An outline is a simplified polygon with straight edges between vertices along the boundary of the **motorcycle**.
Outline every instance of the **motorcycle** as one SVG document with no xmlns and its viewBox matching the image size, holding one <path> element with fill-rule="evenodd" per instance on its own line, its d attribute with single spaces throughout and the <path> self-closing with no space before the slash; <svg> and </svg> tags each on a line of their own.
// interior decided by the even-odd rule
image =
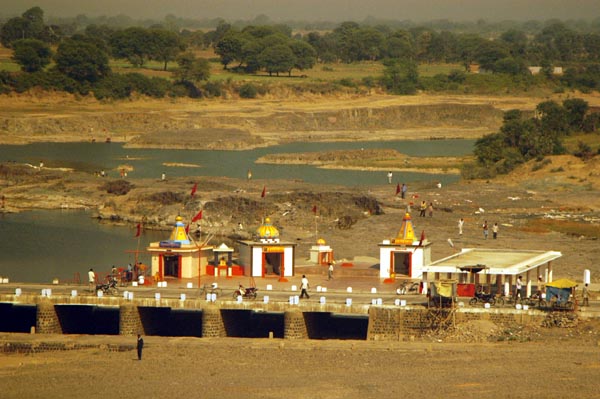
<svg viewBox="0 0 600 399">
<path fill-rule="evenodd" d="M 483 292 L 476 292 L 474 297 L 469 301 L 469 303 L 472 307 L 478 303 L 488 303 L 492 306 L 496 303 L 496 299 L 494 294 L 487 294 Z"/>
<path fill-rule="evenodd" d="M 112 278 L 107 281 L 107 282 L 100 284 L 96 286 L 96 291 L 102 291 L 104 295 L 117 295 L 118 293 L 117 280 L 113 278 Z"/>
<path fill-rule="evenodd" d="M 241 296 L 242 298 L 255 299 L 257 298 L 257 293 L 258 289 L 254 287 L 249 287 L 247 288 L 240 288 L 235 291 L 234 290 L 233 297 L 235 299 L 237 299 L 237 297 Z"/>
</svg>

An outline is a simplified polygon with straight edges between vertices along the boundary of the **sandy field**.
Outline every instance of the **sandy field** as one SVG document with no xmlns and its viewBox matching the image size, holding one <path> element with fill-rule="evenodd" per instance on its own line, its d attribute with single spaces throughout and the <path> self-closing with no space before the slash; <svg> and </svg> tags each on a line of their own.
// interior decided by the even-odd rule
<svg viewBox="0 0 600 399">
<path fill-rule="evenodd" d="M 222 339 L 146 337 L 142 361 L 138 361 L 134 350 L 135 338 L 105 336 L 85 337 L 45 337 L 45 341 L 58 340 L 76 340 L 80 343 L 101 344 L 120 344 L 131 349 L 123 352 L 111 352 L 102 347 L 77 351 L 0 355 L 0 380 L 3 398 L 104 398 L 108 396 L 134 399 L 151 397 L 188 398 L 400 398 L 533 398 L 573 396 L 588 398 L 600 398 L 598 376 L 600 365 L 600 353 L 596 334 L 581 328 L 575 331 L 548 329 L 532 341 L 517 340 L 498 342 L 456 343 L 433 339 L 413 342 L 324 341 L 226 338 Z"/>
</svg>

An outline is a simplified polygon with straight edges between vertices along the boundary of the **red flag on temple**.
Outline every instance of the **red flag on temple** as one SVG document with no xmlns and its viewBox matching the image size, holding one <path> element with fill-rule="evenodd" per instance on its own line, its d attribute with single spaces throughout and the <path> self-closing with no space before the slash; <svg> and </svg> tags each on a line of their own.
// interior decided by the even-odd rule
<svg viewBox="0 0 600 399">
<path fill-rule="evenodd" d="M 266 186 L 263 186 L 263 189 L 261 194 L 261 198 L 264 198 L 266 195 Z"/>
<path fill-rule="evenodd" d="M 200 210 L 198 214 L 197 214 L 192 218 L 191 222 L 195 222 L 201 219 L 202 219 L 202 211 L 204 210 Z"/>
<path fill-rule="evenodd" d="M 141 232 L 141 223 L 138 223 L 137 226 L 137 231 L 135 236 L 136 238 L 140 236 Z"/>
<path fill-rule="evenodd" d="M 415 252 L 418 248 L 422 247 L 422 245 L 425 239 L 425 234 L 424 229 L 421 233 L 420 240 L 418 246 L 416 247 L 415 248 L 413 252 Z"/>
<path fill-rule="evenodd" d="M 192 189 L 191 194 L 192 198 L 194 196 L 197 190 L 197 187 L 198 183 L 195 183 Z"/>
<path fill-rule="evenodd" d="M 186 235 L 187 234 L 189 234 L 189 230 L 190 226 L 188 223 L 185 228 Z"/>
<path fill-rule="evenodd" d="M 399 183 L 398 182 L 396 189 L 396 195 L 398 195 L 401 191 L 401 187 Z"/>
</svg>

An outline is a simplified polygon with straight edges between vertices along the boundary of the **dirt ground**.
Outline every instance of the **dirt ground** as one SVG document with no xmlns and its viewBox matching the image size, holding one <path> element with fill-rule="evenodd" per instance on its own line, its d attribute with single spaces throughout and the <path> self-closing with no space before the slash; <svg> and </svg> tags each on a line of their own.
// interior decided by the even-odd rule
<svg viewBox="0 0 600 399">
<path fill-rule="evenodd" d="M 532 340 L 528 337 L 494 342 L 446 342 L 439 339 L 428 339 L 411 342 L 333 341 L 226 338 L 222 339 L 146 337 L 142 361 L 138 361 L 134 349 L 135 337 L 85 336 L 34 338 L 49 341 L 76 341 L 81 344 L 118 344 L 131 347 L 129 351 L 111 352 L 105 348 L 29 354 L 0 354 L 0 380 L 3 398 L 104 398 L 108 396 L 134 399 L 153 397 L 188 398 L 193 397 L 230 399 L 237 398 L 483 398 L 532 398 L 572 396 L 590 398 L 599 397 L 597 376 L 600 365 L 597 325 L 586 329 L 545 329 Z"/>
</svg>

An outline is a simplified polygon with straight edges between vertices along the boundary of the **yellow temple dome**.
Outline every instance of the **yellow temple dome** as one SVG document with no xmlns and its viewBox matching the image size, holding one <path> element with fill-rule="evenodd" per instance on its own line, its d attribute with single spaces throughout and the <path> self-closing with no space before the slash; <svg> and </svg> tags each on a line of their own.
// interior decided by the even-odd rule
<svg viewBox="0 0 600 399">
<path fill-rule="evenodd" d="M 256 231 L 257 235 L 262 239 L 267 239 L 278 238 L 279 236 L 279 232 L 277 228 L 271 224 L 271 220 L 267 217 L 264 222 Z"/>
<path fill-rule="evenodd" d="M 410 214 L 406 213 L 402 220 L 402 224 L 397 236 L 393 241 L 394 244 L 408 244 L 408 245 L 412 244 L 415 238 L 414 231 Z"/>
<path fill-rule="evenodd" d="M 169 241 L 178 242 L 182 244 L 190 244 L 190 241 L 186 231 L 185 224 L 181 221 L 184 219 L 180 216 L 177 216 L 175 225 L 172 231 L 170 236 Z"/>
<path fill-rule="evenodd" d="M 326 243 L 326 242 L 323 238 L 319 238 L 317 241 L 317 245 L 325 245 Z"/>
</svg>

